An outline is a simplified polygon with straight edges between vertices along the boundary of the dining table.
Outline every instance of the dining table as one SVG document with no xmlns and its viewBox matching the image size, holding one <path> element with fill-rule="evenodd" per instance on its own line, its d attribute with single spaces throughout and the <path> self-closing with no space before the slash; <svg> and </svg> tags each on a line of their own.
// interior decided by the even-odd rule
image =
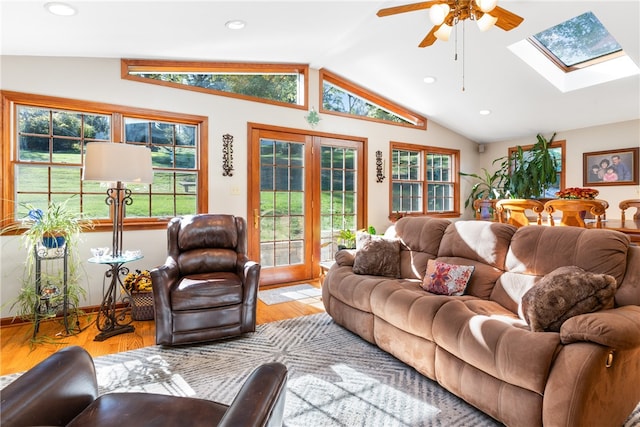
<svg viewBox="0 0 640 427">
<path fill-rule="evenodd" d="M 595 221 L 587 221 L 585 225 L 588 228 L 599 228 L 619 231 L 629 236 L 632 242 L 640 245 L 640 220 L 626 219 L 624 222 L 619 219 L 604 219 L 603 221 L 602 219 L 599 227 Z"/>
</svg>

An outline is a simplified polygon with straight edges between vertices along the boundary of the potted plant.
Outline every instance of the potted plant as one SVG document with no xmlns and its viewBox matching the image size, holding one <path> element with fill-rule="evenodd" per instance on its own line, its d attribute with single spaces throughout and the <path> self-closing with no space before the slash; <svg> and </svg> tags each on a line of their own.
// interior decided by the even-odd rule
<svg viewBox="0 0 640 427">
<path fill-rule="evenodd" d="M 338 234 L 338 249 L 351 249 L 355 248 L 356 238 L 356 234 L 353 230 L 347 229 L 341 229 Z"/>
<path fill-rule="evenodd" d="M 16 233 L 21 232 L 21 245 L 27 252 L 21 290 L 18 296 L 13 302 L 11 308 L 16 310 L 16 316 L 25 320 L 34 322 L 40 319 L 54 317 L 58 314 L 56 308 L 62 304 L 64 297 L 64 271 L 50 272 L 46 268 L 37 278 L 35 270 L 37 258 L 46 259 L 67 256 L 67 274 L 66 281 L 67 289 L 68 307 L 76 319 L 79 312 L 77 308 L 81 297 L 86 293 L 79 283 L 79 276 L 81 265 L 77 252 L 77 243 L 82 230 L 93 226 L 91 221 L 82 219 L 81 215 L 69 208 L 67 204 L 70 199 L 60 202 L 50 201 L 44 209 L 28 204 L 22 204 L 28 213 L 21 221 L 3 228 L 2 233 L 12 232 Z M 40 293 L 36 288 L 36 280 L 40 285 Z"/>
<path fill-rule="evenodd" d="M 536 135 L 537 141 L 531 148 L 526 150 L 519 144 L 511 155 L 494 160 L 493 164 L 500 162 L 499 168 L 492 173 L 483 168 L 481 175 L 460 172 L 460 175 L 472 177 L 478 180 L 473 186 L 470 194 L 465 202 L 465 208 L 472 204 L 475 199 L 521 198 L 526 199 L 544 197 L 546 190 L 556 183 L 557 177 L 557 160 L 551 151 L 551 145 L 556 134 L 554 133 L 548 140 L 540 134 Z"/>
</svg>

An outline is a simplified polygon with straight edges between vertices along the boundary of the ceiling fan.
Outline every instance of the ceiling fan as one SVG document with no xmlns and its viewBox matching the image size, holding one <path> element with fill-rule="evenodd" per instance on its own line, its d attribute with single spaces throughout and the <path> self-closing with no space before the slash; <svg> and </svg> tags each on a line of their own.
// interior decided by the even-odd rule
<svg viewBox="0 0 640 427">
<path fill-rule="evenodd" d="M 434 0 L 380 9 L 376 15 L 382 17 L 425 9 L 430 9 L 429 14 L 434 26 L 420 43 L 419 47 L 423 48 L 431 45 L 438 39 L 445 41 L 449 39 L 452 28 L 459 22 L 468 19 L 476 21 L 481 31 L 486 31 L 494 25 L 506 31 L 516 28 L 525 19 L 496 5 L 498 0 Z"/>
</svg>

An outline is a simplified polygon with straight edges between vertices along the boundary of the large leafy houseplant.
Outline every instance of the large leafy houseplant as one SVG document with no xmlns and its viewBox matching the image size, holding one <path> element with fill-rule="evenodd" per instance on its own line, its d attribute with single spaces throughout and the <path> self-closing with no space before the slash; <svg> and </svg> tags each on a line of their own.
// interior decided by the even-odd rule
<svg viewBox="0 0 640 427">
<path fill-rule="evenodd" d="M 500 163 L 498 167 L 493 173 L 482 168 L 482 175 L 459 172 L 463 176 L 468 176 L 479 180 L 473 186 L 465 204 L 465 208 L 472 204 L 474 199 L 481 199 L 520 198 L 524 199 L 544 197 L 547 190 L 556 183 L 558 161 L 551 150 L 551 145 L 556 134 L 554 133 L 548 140 L 540 134 L 536 135 L 537 141 L 531 148 L 526 149 L 518 145 L 510 155 L 494 160 L 492 164 Z"/>
<path fill-rule="evenodd" d="M 50 201 L 44 209 L 28 204 L 21 205 L 28 213 L 21 221 L 3 228 L 2 233 L 21 232 L 21 246 L 27 250 L 21 290 L 10 308 L 16 310 L 16 316 L 28 321 L 57 316 L 56 308 L 62 303 L 64 296 L 63 290 L 64 282 L 63 271 L 50 272 L 46 269 L 40 274 L 40 295 L 36 290 L 36 278 L 35 269 L 37 257 L 46 258 L 61 257 L 66 251 L 67 261 L 67 296 L 70 309 L 77 318 L 80 297 L 86 293 L 79 283 L 79 276 L 82 264 L 77 253 L 77 244 L 82 230 L 93 226 L 91 221 L 83 219 L 81 215 L 67 206 L 69 199 L 60 202 Z M 47 309 L 42 309 L 42 299 L 45 292 L 47 296 Z"/>
</svg>

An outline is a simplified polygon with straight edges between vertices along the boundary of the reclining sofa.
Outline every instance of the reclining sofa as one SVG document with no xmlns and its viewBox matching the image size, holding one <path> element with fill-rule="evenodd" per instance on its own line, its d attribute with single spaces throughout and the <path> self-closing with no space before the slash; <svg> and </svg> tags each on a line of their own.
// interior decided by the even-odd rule
<svg viewBox="0 0 640 427">
<path fill-rule="evenodd" d="M 399 271 L 386 275 L 366 274 L 358 260 L 363 255 L 372 256 L 376 266 L 386 263 L 378 254 L 344 250 L 335 253 L 336 262 L 327 273 L 323 283 L 323 301 L 327 312 L 337 323 L 394 356 L 469 403 L 508 426 L 620 426 L 640 401 L 640 246 L 630 246 L 628 237 L 616 231 L 570 227 L 525 226 L 517 229 L 511 225 L 484 221 L 455 221 L 424 217 L 404 217 L 387 231 L 385 238 L 399 240 Z M 555 331 L 542 331 L 532 328 L 524 309 L 532 315 L 531 306 L 523 307 L 523 299 L 531 296 L 544 297 L 543 286 L 559 270 L 567 266 L 582 269 L 587 274 L 607 278 L 610 298 L 609 306 L 561 319 Z M 429 259 L 449 265 L 473 266 L 473 271 L 462 295 L 437 294 L 425 291 L 422 285 Z M 589 301 L 604 302 L 601 289 L 594 295 L 582 295 L 573 281 L 562 282 L 562 274 L 553 280 L 556 292 L 533 308 L 553 311 L 567 305 L 565 298 L 557 294 L 558 286 L 580 296 L 568 308 L 578 307 Z"/>
</svg>

